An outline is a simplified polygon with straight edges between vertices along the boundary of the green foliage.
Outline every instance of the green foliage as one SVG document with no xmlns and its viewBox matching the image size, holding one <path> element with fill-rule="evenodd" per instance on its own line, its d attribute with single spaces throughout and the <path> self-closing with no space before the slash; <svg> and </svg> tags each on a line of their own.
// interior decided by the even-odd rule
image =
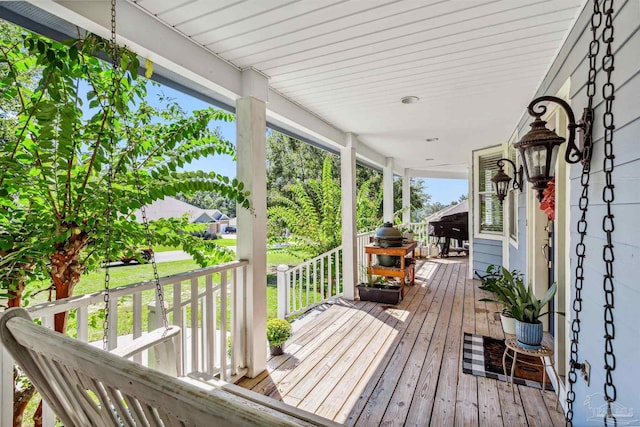
<svg viewBox="0 0 640 427">
<path fill-rule="evenodd" d="M 7 72 L 0 77 L 0 92 L 3 100 L 15 99 L 13 114 L 0 117 L 12 134 L 2 140 L 0 164 L 0 272 L 1 289 L 14 293 L 31 279 L 50 276 L 59 291 L 59 284 L 68 285 L 71 290 L 83 272 L 96 268 L 105 259 L 115 259 L 149 243 L 183 247 L 201 266 L 230 258 L 230 252 L 220 251 L 215 244 L 189 235 L 196 228 L 184 218 L 161 220 L 152 224 L 150 242 L 146 241 L 144 228 L 134 215 L 140 208 L 166 196 L 174 196 L 181 192 L 213 191 L 249 209 L 248 195 L 241 182 L 213 172 L 178 172 L 189 162 L 205 156 L 234 153 L 234 145 L 222 139 L 210 124 L 217 120 L 231 121 L 233 117 L 225 112 L 210 108 L 187 114 L 175 102 L 162 98 L 162 107 L 156 109 L 146 101 L 146 89 L 149 82 L 137 74 L 139 65 L 137 55 L 119 48 L 117 69 L 96 57 L 109 49 L 108 42 L 96 36 L 59 43 L 24 31 L 19 39 L 3 36 L 0 45 L 0 63 Z M 111 246 L 106 248 L 107 220 L 110 214 L 112 218 Z M 114 188 L 111 195 L 106 194 L 109 174 Z M 32 84 L 24 84 L 25 75 L 33 77 Z"/>
<path fill-rule="evenodd" d="M 270 346 L 281 346 L 286 340 L 290 338 L 292 333 L 292 329 L 291 324 L 287 321 L 283 319 L 274 318 L 267 321 L 266 330 L 267 328 L 267 339 Z"/>
<path fill-rule="evenodd" d="M 528 323 L 537 323 L 540 317 L 546 314 L 541 312 L 544 307 L 554 296 L 557 290 L 557 285 L 554 283 L 548 290 L 543 298 L 539 299 L 535 296 L 532 286 L 525 286 L 520 273 L 516 271 L 510 272 L 504 267 L 499 268 L 493 265 L 488 267 L 487 271 L 488 275 L 483 278 L 483 283 L 479 288 L 494 293 L 494 298 L 481 299 L 481 301 L 489 301 L 502 303 L 506 311 L 510 314 L 517 320 Z"/>
<path fill-rule="evenodd" d="M 478 288 L 492 293 L 494 297 L 480 299 L 480 301 L 492 302 L 496 302 L 503 305 L 503 314 L 507 316 L 512 316 L 511 309 L 512 305 L 515 304 L 515 281 L 521 281 L 521 275 L 515 270 L 511 273 L 503 267 L 499 267 L 494 265 L 489 265 L 486 271 L 486 275 L 481 277 L 482 285 Z"/>
<path fill-rule="evenodd" d="M 341 241 L 341 192 L 339 184 L 332 178 L 332 161 L 328 158 L 324 161 L 322 177 L 320 180 L 310 179 L 305 182 L 299 181 L 293 183 L 288 188 L 291 198 L 280 195 L 275 196 L 272 201 L 272 206 L 267 209 L 269 220 L 289 229 L 294 238 L 294 245 L 289 248 L 294 252 L 299 251 L 315 256 L 330 250 L 340 245 Z"/>
</svg>

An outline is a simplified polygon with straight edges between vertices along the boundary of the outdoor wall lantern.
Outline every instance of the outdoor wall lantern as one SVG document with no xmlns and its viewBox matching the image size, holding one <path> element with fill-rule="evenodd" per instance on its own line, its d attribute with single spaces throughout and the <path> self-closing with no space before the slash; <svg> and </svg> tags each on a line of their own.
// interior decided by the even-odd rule
<svg viewBox="0 0 640 427">
<path fill-rule="evenodd" d="M 528 113 L 536 119 L 530 124 L 531 129 L 514 147 L 519 150 L 522 160 L 527 179 L 537 191 L 537 198 L 541 201 L 543 197 L 543 192 L 548 182 L 554 178 L 555 167 L 559 146 L 566 140 L 546 127 L 546 122 L 540 118 L 547 112 L 547 105 L 540 105 L 536 112 L 536 105 L 541 102 L 554 102 L 560 105 L 565 111 L 568 117 L 568 144 L 565 155 L 566 162 L 574 164 L 587 159 L 590 155 L 592 121 L 593 123 L 593 110 L 585 108 L 580 122 L 576 124 L 574 114 L 567 102 L 560 98 L 552 96 L 543 96 L 533 100 L 528 107 Z M 575 143 L 576 128 L 580 131 L 580 147 L 587 147 L 581 150 Z"/>
<path fill-rule="evenodd" d="M 497 161 L 497 165 L 499 169 L 496 174 L 491 180 L 493 182 L 496 192 L 497 197 L 502 205 L 505 198 L 506 198 L 509 188 L 510 183 L 512 178 L 505 173 L 503 168 L 505 161 L 511 164 L 514 170 L 513 187 L 514 190 L 518 189 L 522 192 L 523 189 L 522 184 L 523 167 L 517 168 L 512 160 L 504 158 Z"/>
</svg>

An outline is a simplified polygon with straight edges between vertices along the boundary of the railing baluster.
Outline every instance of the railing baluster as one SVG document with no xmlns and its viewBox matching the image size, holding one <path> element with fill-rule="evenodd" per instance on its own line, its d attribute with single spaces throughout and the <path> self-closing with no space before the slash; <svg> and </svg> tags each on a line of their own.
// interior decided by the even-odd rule
<svg viewBox="0 0 640 427">
<path fill-rule="evenodd" d="M 88 306 L 80 306 L 76 311 L 77 335 L 77 339 L 84 342 L 88 342 Z"/>
<path fill-rule="evenodd" d="M 221 277 L 220 316 L 220 347 L 218 351 L 220 359 L 220 376 L 222 380 L 228 380 L 226 348 L 227 334 L 227 271 L 220 273 Z"/>
<path fill-rule="evenodd" d="M 237 295 L 237 277 L 236 270 L 231 270 L 231 289 L 230 287 L 231 298 L 230 311 L 231 317 L 230 321 L 231 329 L 230 366 L 230 375 L 233 376 L 238 373 L 238 368 L 236 346 L 236 339 L 238 335 L 237 324 L 237 306 L 238 302 Z"/>
<path fill-rule="evenodd" d="M 306 304 L 308 307 L 311 303 L 310 302 L 310 289 L 309 291 L 310 285 L 310 279 L 309 264 L 307 264 L 306 267 L 306 280 L 305 284 L 306 296 Z"/>
<path fill-rule="evenodd" d="M 206 330 L 206 344 L 207 352 L 205 372 L 211 375 L 213 375 L 215 368 L 214 339 L 215 341 L 215 316 L 214 307 L 213 284 L 213 279 L 211 274 L 206 276 L 206 291 L 205 302 L 206 300 L 205 309 L 206 323 L 204 326 Z"/>
<path fill-rule="evenodd" d="M 340 290 L 340 286 L 341 282 L 340 277 L 340 260 L 339 258 L 341 253 L 341 249 L 337 249 L 335 253 L 335 275 L 336 279 L 335 284 L 335 295 L 341 294 Z"/>
<path fill-rule="evenodd" d="M 317 281 L 317 260 L 313 260 L 313 290 L 314 304 L 318 302 Z"/>
<path fill-rule="evenodd" d="M 189 306 L 191 310 L 191 320 L 190 324 L 191 328 L 191 356 L 192 370 L 196 371 L 199 367 L 198 352 L 199 343 L 198 342 L 198 281 L 196 277 L 190 281 L 190 289 L 191 293 Z"/>
<path fill-rule="evenodd" d="M 327 297 L 332 297 L 333 295 L 333 276 L 332 259 L 330 255 L 327 258 L 327 270 L 328 280 Z"/>
<path fill-rule="evenodd" d="M 321 269 L 320 278 L 320 292 L 322 300 L 326 299 L 325 288 L 325 266 L 324 257 L 320 259 L 320 271 Z"/>
<path fill-rule="evenodd" d="M 173 282 L 172 288 L 173 300 L 172 314 L 173 312 L 173 324 L 181 328 L 182 330 L 178 353 L 176 357 L 180 360 L 183 367 L 183 372 L 189 372 L 187 369 L 187 362 L 185 352 L 187 348 L 187 340 L 186 331 L 184 331 L 184 325 L 182 315 L 181 281 Z"/>
<path fill-rule="evenodd" d="M 134 340 L 142 335 L 142 296 L 141 292 L 136 292 L 133 294 L 132 305 L 133 331 L 132 331 Z M 142 363 L 142 353 L 135 353 L 133 360 L 137 363 Z"/>
<path fill-rule="evenodd" d="M 118 312 L 118 298 L 110 298 L 108 304 L 109 317 L 108 320 L 108 331 L 107 335 L 108 343 L 108 349 L 111 350 L 118 346 L 118 326 L 117 322 Z"/>
<path fill-rule="evenodd" d="M 299 310 L 303 307 L 302 302 L 302 270 L 299 266 L 296 269 L 296 274 L 298 290 L 298 305 L 295 310 Z"/>
</svg>

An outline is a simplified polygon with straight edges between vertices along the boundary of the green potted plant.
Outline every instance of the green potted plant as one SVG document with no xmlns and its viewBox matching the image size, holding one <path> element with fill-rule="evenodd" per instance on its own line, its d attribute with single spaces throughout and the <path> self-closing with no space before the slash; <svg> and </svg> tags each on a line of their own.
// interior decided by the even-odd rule
<svg viewBox="0 0 640 427">
<path fill-rule="evenodd" d="M 516 296 L 515 301 L 511 307 L 511 313 L 516 320 L 515 325 L 515 333 L 518 344 L 524 348 L 536 350 L 540 348 L 543 336 L 543 325 L 539 319 L 550 312 L 541 313 L 542 309 L 555 295 L 558 286 L 555 283 L 550 287 L 542 299 L 538 299 L 535 295 L 531 286 L 527 287 L 521 281 L 516 283 Z"/>
<path fill-rule="evenodd" d="M 371 274 L 365 266 L 361 266 L 365 273 L 366 281 L 357 285 L 359 296 L 361 301 L 369 301 L 390 304 L 398 304 L 401 299 L 401 293 L 402 287 L 393 284 L 387 281 L 387 279 L 382 276 L 378 276 Z"/>
<path fill-rule="evenodd" d="M 478 275 L 483 283 L 478 288 L 492 293 L 493 297 L 480 299 L 480 301 L 491 302 L 495 302 L 502 305 L 502 310 L 500 313 L 502 327 L 505 334 L 515 334 L 515 319 L 512 314 L 511 308 L 516 301 L 516 282 L 522 283 L 522 276 L 518 271 L 509 272 L 506 268 L 490 265 L 486 271 L 487 274 L 483 276 Z"/>
<path fill-rule="evenodd" d="M 267 333 L 267 339 L 269 343 L 271 356 L 283 355 L 284 343 L 292 336 L 292 328 L 290 323 L 283 319 L 276 318 L 268 320 L 266 325 Z"/>
</svg>

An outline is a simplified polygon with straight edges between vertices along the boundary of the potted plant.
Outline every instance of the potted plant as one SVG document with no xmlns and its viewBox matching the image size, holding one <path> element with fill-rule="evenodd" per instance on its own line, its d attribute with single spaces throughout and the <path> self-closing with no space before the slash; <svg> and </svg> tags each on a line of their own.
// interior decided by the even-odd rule
<svg viewBox="0 0 640 427">
<path fill-rule="evenodd" d="M 555 295 L 557 288 L 555 283 L 550 287 L 542 299 L 538 299 L 535 295 L 531 286 L 525 287 L 521 280 L 516 283 L 516 296 L 514 304 L 511 307 L 511 313 L 516 320 L 515 325 L 515 333 L 518 344 L 524 348 L 535 350 L 540 348 L 543 336 L 543 326 L 539 318 L 550 312 L 541 313 L 543 308 Z"/>
<path fill-rule="evenodd" d="M 394 285 L 381 276 L 374 276 L 373 274 L 369 273 L 367 268 L 363 267 L 366 272 L 366 282 L 358 284 L 357 287 L 361 302 L 362 301 L 369 301 L 390 304 L 398 304 L 401 299 L 401 286 Z"/>
<path fill-rule="evenodd" d="M 522 282 L 522 276 L 518 271 L 509 272 L 506 268 L 490 265 L 487 269 L 487 274 L 483 276 L 477 275 L 483 283 L 479 288 L 493 294 L 493 298 L 482 298 L 480 301 L 500 303 L 503 307 L 500 313 L 502 327 L 505 334 L 515 334 L 515 319 L 512 314 L 511 309 L 512 305 L 516 302 L 515 297 L 516 281 Z"/>
<path fill-rule="evenodd" d="M 292 328 L 290 323 L 283 319 L 276 318 L 268 320 L 266 325 L 267 333 L 267 338 L 270 348 L 270 352 L 272 356 L 283 355 L 284 343 L 292 336 Z"/>
</svg>

